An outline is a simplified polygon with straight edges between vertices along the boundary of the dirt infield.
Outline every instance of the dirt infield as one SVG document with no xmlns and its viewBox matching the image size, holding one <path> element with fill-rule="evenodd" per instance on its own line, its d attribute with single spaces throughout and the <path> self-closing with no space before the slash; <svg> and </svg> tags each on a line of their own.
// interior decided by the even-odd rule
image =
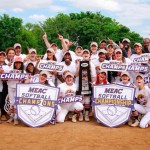
<svg viewBox="0 0 150 150">
<path fill-rule="evenodd" d="M 0 132 L 1 136 L 0 141 L 0 150 L 23 150 L 30 149 L 35 150 L 33 149 L 40 150 L 96 150 L 101 150 L 105 149 L 114 150 L 112 149 L 119 150 L 131 150 L 129 149 L 138 150 L 145 150 L 150 149 L 149 144 L 150 146 L 150 127 L 146 129 L 142 129 L 138 127 L 133 128 L 126 125 L 116 128 L 108 128 L 103 126 L 99 124 L 94 120 L 90 122 L 81 122 L 73 123 L 70 121 L 66 121 L 64 124 L 48 125 L 38 128 L 32 128 L 28 127 L 21 123 L 17 126 L 3 122 L 0 126 Z"/>
</svg>

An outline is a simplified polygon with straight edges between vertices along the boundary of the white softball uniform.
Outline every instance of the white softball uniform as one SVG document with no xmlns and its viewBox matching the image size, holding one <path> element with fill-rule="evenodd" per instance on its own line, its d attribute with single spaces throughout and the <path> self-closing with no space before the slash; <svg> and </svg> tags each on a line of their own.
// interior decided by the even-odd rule
<svg viewBox="0 0 150 150">
<path fill-rule="evenodd" d="M 74 110 L 78 111 L 82 111 L 83 110 L 83 106 L 82 103 L 78 102 L 74 102 L 70 103 L 65 103 L 59 104 L 58 109 L 56 112 L 56 121 L 59 122 L 64 122 L 66 116 L 69 111 L 76 111 Z M 74 82 L 72 86 L 70 86 L 65 83 L 61 83 L 63 84 L 58 85 L 58 88 L 60 88 L 60 94 L 63 98 L 64 97 L 67 95 L 67 91 L 69 90 L 72 91 L 72 94 L 75 94 L 76 90 L 76 84 L 75 86 Z"/>
<path fill-rule="evenodd" d="M 57 61 L 59 64 L 62 60 L 63 54 L 62 50 L 58 49 L 55 51 L 55 56 L 57 60 Z M 46 60 L 47 58 L 47 53 L 46 53 L 43 58 L 43 60 Z"/>
<path fill-rule="evenodd" d="M 145 128 L 148 127 L 148 124 L 150 120 L 150 89 L 146 86 L 145 85 L 144 89 L 140 90 L 137 88 L 136 90 L 135 97 L 136 97 L 140 94 L 146 95 L 144 96 L 148 98 L 147 101 L 147 102 L 146 106 L 141 106 L 143 105 L 137 104 L 135 102 L 134 106 L 135 110 L 136 110 L 140 113 L 144 115 L 140 122 L 140 126 L 141 128 Z"/>
<path fill-rule="evenodd" d="M 65 61 L 62 62 L 58 64 L 61 65 L 65 66 L 64 67 L 61 73 L 60 71 L 58 74 L 63 76 L 62 73 L 67 70 L 68 70 L 74 74 L 75 74 L 76 70 L 76 67 L 75 62 L 71 61 L 71 63 L 68 67 L 65 63 Z M 58 78 L 57 82 L 57 86 L 58 85 L 62 83 Z"/>
<path fill-rule="evenodd" d="M 39 74 L 35 74 L 35 75 L 31 77 L 30 82 L 31 83 L 39 83 Z M 53 87 L 55 87 L 55 86 L 51 78 L 49 77 L 46 79 L 48 80 L 48 84 Z"/>
<path fill-rule="evenodd" d="M 16 94 L 16 84 L 21 82 L 18 80 L 9 80 L 7 81 L 8 89 L 8 93 L 10 104 L 10 105 L 14 105 L 15 98 Z M 15 70 L 10 70 L 10 73 L 14 71 Z M 24 72 L 25 74 L 25 71 Z"/>
<path fill-rule="evenodd" d="M 26 54 L 21 54 L 18 56 L 15 55 L 14 58 L 15 60 L 16 57 L 20 57 L 24 60 L 26 58 Z"/>
</svg>

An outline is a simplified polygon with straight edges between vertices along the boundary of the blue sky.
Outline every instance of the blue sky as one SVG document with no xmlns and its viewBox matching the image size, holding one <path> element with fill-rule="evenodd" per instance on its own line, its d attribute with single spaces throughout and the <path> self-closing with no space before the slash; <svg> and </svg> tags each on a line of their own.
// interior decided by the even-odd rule
<svg viewBox="0 0 150 150">
<path fill-rule="evenodd" d="M 24 23 L 28 22 L 35 23 L 40 21 L 44 21 L 46 18 L 55 16 L 60 12 L 68 14 L 71 12 L 75 12 L 88 11 L 98 12 L 97 11 L 102 13 L 102 15 L 116 19 L 116 21 L 130 28 L 131 30 L 136 32 L 140 34 L 141 36 L 150 38 L 150 0 L 89 0 L 56 0 L 12 0 L 0 0 L 0 14 L 1 16 L 4 12 L 5 13 L 11 16 L 18 17 L 23 19 Z"/>
</svg>

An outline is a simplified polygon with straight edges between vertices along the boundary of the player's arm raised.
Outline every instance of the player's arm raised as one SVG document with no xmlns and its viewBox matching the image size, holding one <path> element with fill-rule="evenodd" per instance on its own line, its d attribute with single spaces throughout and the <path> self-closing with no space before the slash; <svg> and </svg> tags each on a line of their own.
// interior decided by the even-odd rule
<svg viewBox="0 0 150 150">
<path fill-rule="evenodd" d="M 43 36 L 43 39 L 47 48 L 50 48 L 51 46 L 51 45 L 47 39 L 47 36 L 46 31 Z"/>
<path fill-rule="evenodd" d="M 66 44 L 64 39 L 62 35 L 58 34 L 58 37 L 61 42 L 63 54 L 64 53 L 68 50 L 68 48 L 67 44 Z"/>
</svg>

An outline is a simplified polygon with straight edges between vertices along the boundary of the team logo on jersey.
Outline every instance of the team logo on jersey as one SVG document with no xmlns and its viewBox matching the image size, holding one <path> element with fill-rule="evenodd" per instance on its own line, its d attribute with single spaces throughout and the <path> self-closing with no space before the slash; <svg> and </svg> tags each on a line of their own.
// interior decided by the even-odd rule
<svg viewBox="0 0 150 150">
<path fill-rule="evenodd" d="M 59 89 L 57 88 L 44 85 L 40 84 L 17 84 L 17 91 L 15 101 L 15 105 L 17 105 L 17 113 L 19 118 L 26 124 L 32 127 L 38 127 L 43 125 L 49 122 L 53 119 L 53 116 L 57 107 L 57 100 Z"/>
<path fill-rule="evenodd" d="M 121 85 L 113 84 L 109 84 L 105 85 L 101 85 L 95 86 L 93 88 L 93 100 L 92 105 L 94 106 L 95 116 L 98 121 L 105 125 L 109 127 L 116 127 L 121 125 L 128 121 L 133 107 L 134 101 L 134 97 L 135 91 L 134 93 L 134 88 Z"/>
</svg>

